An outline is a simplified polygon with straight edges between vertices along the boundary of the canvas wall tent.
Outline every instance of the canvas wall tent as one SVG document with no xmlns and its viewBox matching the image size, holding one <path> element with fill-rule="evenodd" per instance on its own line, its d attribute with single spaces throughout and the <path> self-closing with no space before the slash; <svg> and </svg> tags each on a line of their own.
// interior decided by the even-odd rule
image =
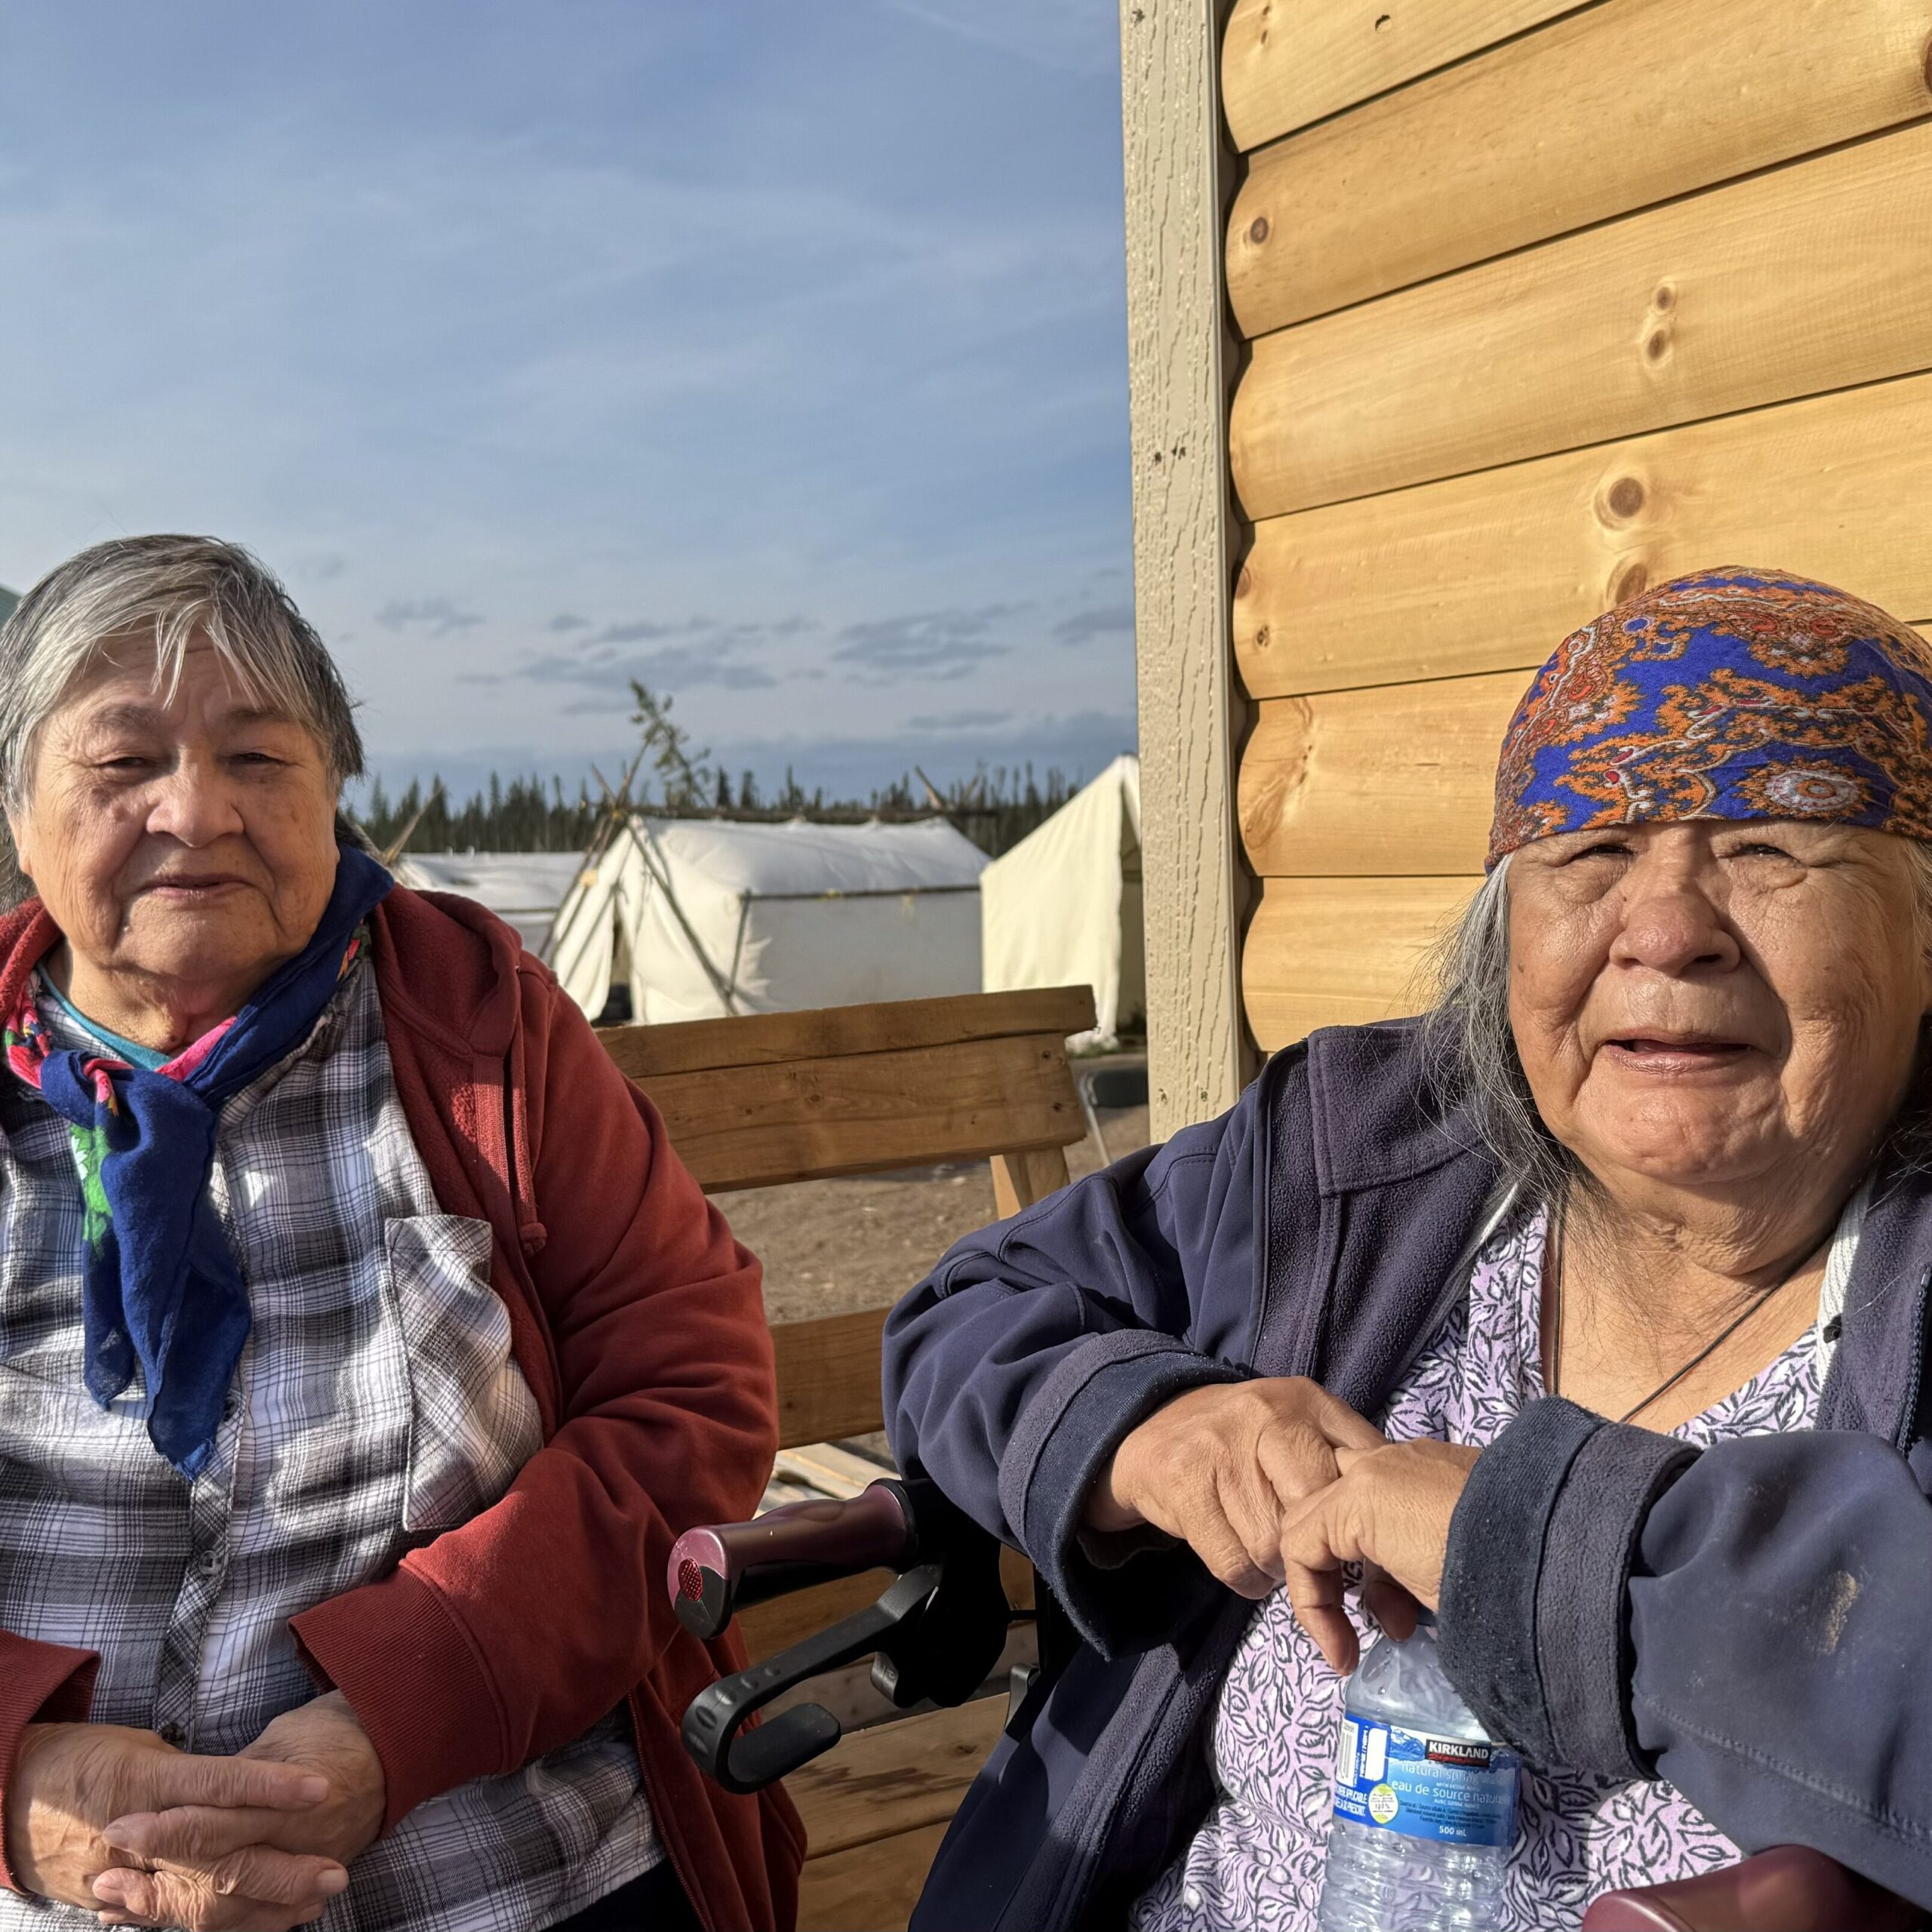
<svg viewBox="0 0 1932 1932">
<path fill-rule="evenodd" d="M 399 882 L 411 888 L 456 893 L 479 901 L 517 930 L 526 949 L 535 953 L 541 949 L 558 909 L 583 863 L 581 853 L 411 853 L 398 860 L 394 869 Z"/>
<path fill-rule="evenodd" d="M 635 1019 L 654 1023 L 977 992 L 980 986 L 978 881 L 986 855 L 943 820 L 851 826 L 671 820 L 633 814 L 614 823 L 614 837 L 590 855 L 559 917 L 547 956 L 571 997 L 594 1017 L 614 984 L 629 984 Z"/>
<path fill-rule="evenodd" d="M 1094 990 L 1097 1026 L 1083 1044 L 1112 1044 L 1121 1029 L 1144 1024 L 1146 991 L 1141 875 L 1139 761 L 1124 755 L 1020 844 L 988 866 L 980 880 L 983 989 L 992 992 L 1089 983 Z"/>
</svg>

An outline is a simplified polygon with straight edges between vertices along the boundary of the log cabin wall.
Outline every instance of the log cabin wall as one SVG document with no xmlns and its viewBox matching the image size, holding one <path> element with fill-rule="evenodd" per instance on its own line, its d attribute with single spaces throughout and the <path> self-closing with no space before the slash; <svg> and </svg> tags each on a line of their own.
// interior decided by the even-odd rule
<svg viewBox="0 0 1932 1932">
<path fill-rule="evenodd" d="M 1241 998 L 1256 1044 L 1272 1050 L 1318 1026 L 1414 1010 L 1423 954 L 1478 878 L 1500 733 L 1529 674 L 1568 630 L 1647 583 L 1712 563 L 1777 564 L 1837 583 L 1916 623 L 1932 617 L 1932 0 L 1235 0 L 1220 46 L 1221 106 L 1242 170 L 1226 232 L 1226 300 L 1247 349 L 1226 426 L 1232 482 L 1253 532 L 1232 599 L 1232 650 L 1254 721 L 1238 757 L 1241 844 L 1257 884 L 1241 955 Z"/>
</svg>

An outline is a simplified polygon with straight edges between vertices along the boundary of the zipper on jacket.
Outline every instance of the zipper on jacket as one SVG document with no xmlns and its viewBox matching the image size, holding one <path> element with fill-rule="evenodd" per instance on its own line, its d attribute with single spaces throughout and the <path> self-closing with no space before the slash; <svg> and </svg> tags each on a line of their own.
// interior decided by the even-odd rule
<svg viewBox="0 0 1932 1932">
<path fill-rule="evenodd" d="M 1916 1307 L 1912 1324 L 1912 1352 L 1905 1398 L 1894 1439 L 1894 1447 L 1901 1455 L 1908 1455 L 1918 1437 L 1921 1392 L 1927 1287 L 1932 1285 L 1932 1267 L 1921 1272 L 1915 1290 Z"/>
</svg>

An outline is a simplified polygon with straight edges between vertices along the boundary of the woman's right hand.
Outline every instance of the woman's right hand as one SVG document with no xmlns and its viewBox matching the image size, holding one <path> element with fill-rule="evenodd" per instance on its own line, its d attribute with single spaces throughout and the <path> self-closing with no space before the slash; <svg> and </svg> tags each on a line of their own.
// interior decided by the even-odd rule
<svg viewBox="0 0 1932 1932">
<path fill-rule="evenodd" d="M 258 1758 L 192 1755 L 178 1752 L 151 1731 L 92 1723 L 30 1724 L 24 1729 L 5 1801 L 5 1854 L 16 1882 L 32 1894 L 100 1912 L 92 1883 L 102 1872 L 127 1862 L 105 1842 L 101 1828 L 122 1815 L 185 1805 L 262 1807 L 285 1813 L 309 1810 L 328 1797 L 328 1780 L 301 1766 Z M 171 1922 L 208 1932 L 243 1927 L 275 1932 L 310 1920 L 347 1884 L 347 1872 L 334 1860 L 257 1847 L 223 1865 L 178 1875 L 181 1914 Z"/>
<path fill-rule="evenodd" d="M 1366 1450 L 1383 1447 L 1385 1438 L 1356 1412 L 1307 1378 L 1269 1378 L 1196 1388 L 1164 1404 L 1127 1435 L 1090 1492 L 1082 1518 L 1087 1528 L 1106 1534 L 1149 1524 L 1187 1543 L 1211 1572 L 1232 1589 L 1254 1600 L 1266 1596 L 1284 1581 L 1281 1531 L 1306 1500 L 1337 1479 L 1337 1447 Z"/>
</svg>

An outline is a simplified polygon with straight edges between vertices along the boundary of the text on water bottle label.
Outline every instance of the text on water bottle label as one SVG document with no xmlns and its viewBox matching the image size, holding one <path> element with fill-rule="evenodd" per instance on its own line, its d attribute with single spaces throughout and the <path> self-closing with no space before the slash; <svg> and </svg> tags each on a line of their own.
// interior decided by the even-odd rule
<svg viewBox="0 0 1932 1932">
<path fill-rule="evenodd" d="M 1502 1745 L 1435 1738 L 1371 1718 L 1351 1716 L 1343 1720 L 1337 1757 L 1334 1814 L 1354 1823 L 1423 1839 L 1462 1845 L 1507 1847 L 1515 1841 L 1521 1760 Z"/>
</svg>

